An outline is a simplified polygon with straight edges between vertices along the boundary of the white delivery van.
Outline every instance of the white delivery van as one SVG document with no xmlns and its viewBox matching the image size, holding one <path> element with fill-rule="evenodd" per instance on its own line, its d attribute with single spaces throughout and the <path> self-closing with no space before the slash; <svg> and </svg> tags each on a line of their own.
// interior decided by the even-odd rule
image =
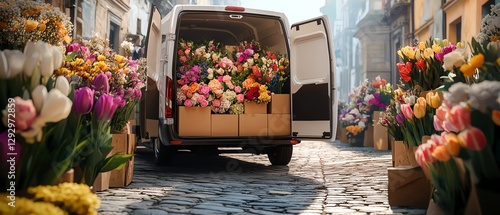
<svg viewBox="0 0 500 215">
<path fill-rule="evenodd" d="M 327 18 L 324 16 L 294 24 L 290 26 L 286 17 L 283 13 L 232 6 L 211 6 L 177 5 L 163 19 L 154 5 L 152 9 L 149 29 L 147 34 L 146 53 L 148 65 L 147 73 L 148 77 L 147 85 L 140 106 L 139 122 L 137 131 L 139 136 L 150 139 L 156 162 L 163 165 L 172 161 L 172 154 L 179 152 L 236 153 L 267 154 L 272 165 L 287 165 L 291 159 L 294 145 L 305 139 L 333 141 L 336 133 L 337 103 L 335 81 L 335 63 L 332 39 Z M 180 109 L 182 105 L 177 103 L 176 92 L 180 87 L 177 81 L 178 73 L 178 53 L 180 40 L 215 40 L 227 46 L 236 46 L 243 41 L 258 41 L 262 47 L 266 47 L 272 51 L 286 54 L 289 58 L 289 77 L 284 85 L 283 93 L 288 94 L 288 104 L 283 105 L 289 114 L 287 121 L 282 121 L 277 127 L 284 127 L 287 132 L 276 135 L 271 131 L 266 133 L 266 124 L 258 125 L 242 120 L 245 114 L 239 115 L 239 123 L 222 125 L 229 129 L 240 129 L 240 133 L 232 135 L 192 135 L 187 132 L 180 134 Z M 255 126 L 265 130 L 257 135 L 245 135 L 241 128 L 246 126 Z M 199 122 L 196 120 L 184 123 L 184 129 L 188 128 L 195 133 Z M 209 126 L 218 122 L 213 120 Z"/>
</svg>

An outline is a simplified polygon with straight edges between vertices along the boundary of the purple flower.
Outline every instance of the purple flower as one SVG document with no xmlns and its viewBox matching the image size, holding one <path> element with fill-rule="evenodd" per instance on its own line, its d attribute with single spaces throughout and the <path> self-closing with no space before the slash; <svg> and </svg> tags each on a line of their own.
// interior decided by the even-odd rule
<svg viewBox="0 0 500 215">
<path fill-rule="evenodd" d="M 96 76 L 92 82 L 92 86 L 95 90 L 100 92 L 103 93 L 109 93 L 109 87 L 108 78 L 105 74 L 101 72 L 100 74 Z"/>
<path fill-rule="evenodd" d="M 77 51 L 80 51 L 80 46 L 81 46 L 80 44 L 75 42 L 76 43 L 74 43 L 67 45 L 66 50 L 69 53 Z"/>
<path fill-rule="evenodd" d="M 404 125 L 405 120 L 405 116 L 402 114 L 400 113 L 396 115 L 395 118 L 396 121 L 398 125 Z"/>
<path fill-rule="evenodd" d="M 450 45 L 441 49 L 440 53 L 438 53 L 437 52 L 436 57 L 439 61 L 443 62 L 444 58 L 445 55 L 455 50 L 456 48 L 456 46 L 454 45 Z"/>
<path fill-rule="evenodd" d="M 110 120 L 118 107 L 120 100 L 115 100 L 112 95 L 108 94 L 102 94 L 98 99 L 94 107 L 94 114 L 96 115 L 97 119 L 101 121 Z"/>
<path fill-rule="evenodd" d="M 92 110 L 94 101 L 94 90 L 89 88 L 90 87 L 81 87 L 83 88 L 76 89 L 74 92 L 73 107 L 75 111 L 79 114 L 86 114 L 90 112 Z"/>
<path fill-rule="evenodd" d="M 134 95 L 136 99 L 140 99 L 142 96 L 142 91 L 139 89 L 135 89 Z"/>
</svg>

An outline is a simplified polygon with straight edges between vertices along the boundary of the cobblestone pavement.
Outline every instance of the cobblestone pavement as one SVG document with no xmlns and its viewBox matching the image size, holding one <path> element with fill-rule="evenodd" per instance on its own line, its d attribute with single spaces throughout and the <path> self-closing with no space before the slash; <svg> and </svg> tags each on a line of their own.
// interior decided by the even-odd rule
<svg viewBox="0 0 500 215">
<path fill-rule="evenodd" d="M 101 201 L 100 214 L 133 214 L 137 215 L 156 214 L 261 214 L 265 215 L 280 214 L 425 214 L 426 210 L 420 209 L 389 206 L 387 192 L 387 169 L 391 164 L 391 151 L 376 151 L 369 147 L 351 147 L 338 142 L 331 143 L 304 141 L 294 147 L 293 159 L 288 166 L 271 166 L 266 155 L 235 154 L 215 156 L 189 155 L 177 155 L 173 166 L 161 167 L 154 164 L 152 151 L 145 148 L 139 148 L 136 153 L 134 180 L 127 188 L 115 188 L 97 193 Z"/>
</svg>

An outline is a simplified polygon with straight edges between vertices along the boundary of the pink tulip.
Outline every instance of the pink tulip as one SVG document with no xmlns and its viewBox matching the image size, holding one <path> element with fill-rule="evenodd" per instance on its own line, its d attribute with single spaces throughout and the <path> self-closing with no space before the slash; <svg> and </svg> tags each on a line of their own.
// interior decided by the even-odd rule
<svg viewBox="0 0 500 215">
<path fill-rule="evenodd" d="M 415 153 L 415 157 L 417 162 L 422 168 L 426 169 L 428 164 L 433 162 L 436 160 L 432 157 L 432 153 L 436 146 L 433 144 L 428 143 L 428 144 L 421 144 Z"/>
<path fill-rule="evenodd" d="M 443 145 L 444 143 L 444 138 L 443 140 L 442 136 L 436 134 L 432 134 L 430 138 L 430 140 L 434 142 L 436 145 L 437 146 Z"/>
<path fill-rule="evenodd" d="M 410 105 L 408 104 L 402 104 L 401 107 L 401 111 L 407 120 L 408 119 L 412 119 L 413 117 L 413 111 Z"/>
<path fill-rule="evenodd" d="M 437 115 L 434 115 L 434 117 L 433 124 L 436 131 L 443 131 L 444 129 L 442 125 L 443 125 L 443 121 L 438 118 Z"/>
<path fill-rule="evenodd" d="M 458 136 L 459 142 L 461 146 L 467 148 L 467 149 L 476 151 L 485 148 L 487 144 L 487 140 L 485 134 L 479 129 L 475 127 L 471 126 L 459 133 Z"/>
<path fill-rule="evenodd" d="M 461 131 L 467 128 L 471 123 L 471 116 L 470 111 L 466 108 L 460 105 L 457 105 L 453 107 L 449 113 L 448 118 L 455 126 L 459 131 Z"/>
<path fill-rule="evenodd" d="M 442 121 L 444 121 L 447 113 L 448 113 L 448 109 L 443 106 L 441 106 L 436 109 L 436 114 L 437 118 L 438 118 Z"/>
<path fill-rule="evenodd" d="M 458 132 L 460 131 L 454 123 L 452 123 L 450 119 L 451 117 L 449 113 L 447 113 L 442 125 L 445 131 L 452 132 Z"/>
<path fill-rule="evenodd" d="M 33 122 L 37 116 L 36 110 L 32 100 L 24 100 L 20 97 L 15 97 L 13 103 L 9 104 L 9 108 L 14 106 L 15 112 L 14 114 L 15 116 L 14 120 L 15 130 L 23 131 L 31 127 L 31 126 Z M 5 121 L 6 122 L 7 115 L 4 115 Z"/>
</svg>

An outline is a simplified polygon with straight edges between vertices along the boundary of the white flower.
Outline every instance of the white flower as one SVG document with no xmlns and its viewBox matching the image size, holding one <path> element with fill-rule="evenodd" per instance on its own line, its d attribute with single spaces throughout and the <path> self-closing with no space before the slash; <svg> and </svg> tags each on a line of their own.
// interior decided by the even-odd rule
<svg viewBox="0 0 500 215">
<path fill-rule="evenodd" d="M 451 105 L 456 105 L 460 103 L 460 102 L 464 102 L 467 101 L 469 89 L 469 85 L 460 82 L 452 85 L 448 90 L 448 92 L 445 92 L 443 96 L 444 96 L 444 99 L 448 101 Z"/>
<path fill-rule="evenodd" d="M 46 97 L 48 93 L 48 92 L 45 86 L 43 85 L 37 85 L 32 92 L 32 98 L 35 108 L 37 111 L 37 113 L 40 113 L 41 110 L 43 105 L 44 100 Z"/>
<path fill-rule="evenodd" d="M 470 106 L 483 112 L 487 110 L 488 107 L 498 108 L 498 105 L 496 101 L 498 99 L 498 95 L 500 91 L 500 82 L 494 81 L 484 81 L 477 84 L 472 84 L 468 92 L 468 98 L 467 102 Z"/>
<path fill-rule="evenodd" d="M 55 87 L 61 91 L 65 96 L 68 96 L 71 91 L 69 83 L 66 77 L 65 77 L 61 75 L 57 77 Z"/>
<path fill-rule="evenodd" d="M 416 101 L 416 96 L 412 95 L 410 96 L 406 96 L 405 95 L 404 100 L 406 104 L 414 105 Z"/>
<path fill-rule="evenodd" d="M 358 126 L 361 128 L 365 128 L 366 126 L 365 122 L 361 121 L 358 123 Z"/>
<path fill-rule="evenodd" d="M 461 49 L 455 49 L 455 50 L 445 55 L 444 54 L 443 63 L 443 68 L 447 71 L 449 71 L 453 70 L 454 67 L 459 67 L 463 64 L 465 63 L 464 51 Z"/>
<path fill-rule="evenodd" d="M 2 79 L 6 79 L 11 78 L 16 76 L 23 71 L 23 69 L 25 61 L 25 57 L 23 53 L 21 51 L 17 50 L 11 50 L 5 49 L 7 50 L 0 51 L 0 78 Z"/>
<path fill-rule="evenodd" d="M 247 61 L 249 66 L 255 65 L 254 64 L 254 60 L 252 58 L 248 58 Z"/>
<path fill-rule="evenodd" d="M 125 42 L 124 40 L 121 44 L 121 47 L 127 51 L 128 52 L 132 52 L 130 51 L 134 49 L 134 45 L 130 42 L 125 40 Z"/>
</svg>

